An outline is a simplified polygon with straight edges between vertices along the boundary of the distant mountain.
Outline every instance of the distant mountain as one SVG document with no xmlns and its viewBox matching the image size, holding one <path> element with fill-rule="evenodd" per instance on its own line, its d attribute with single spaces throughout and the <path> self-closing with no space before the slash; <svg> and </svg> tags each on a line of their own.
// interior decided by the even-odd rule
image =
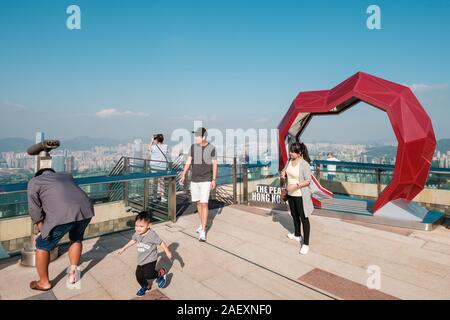
<svg viewBox="0 0 450 320">
<path fill-rule="evenodd" d="M 68 149 L 76 151 L 83 150 L 89 150 L 97 146 L 102 146 L 106 147 L 115 146 L 125 142 L 109 138 L 94 138 L 85 136 L 83 137 L 78 137 L 73 139 L 65 140 L 61 140 L 61 149 Z"/>
<path fill-rule="evenodd" d="M 369 156 L 376 157 L 383 156 L 385 155 L 392 158 L 396 156 L 397 148 L 397 146 L 382 146 L 380 147 L 375 147 L 369 148 L 367 152 L 363 154 L 365 154 Z M 437 144 L 436 151 L 438 150 L 441 152 L 446 153 L 449 149 L 450 151 L 450 139 L 442 139 L 437 141 Z"/>
<path fill-rule="evenodd" d="M 369 148 L 367 152 L 362 154 L 372 157 L 377 157 L 386 156 L 389 158 L 393 158 L 396 156 L 397 150 L 397 146 L 382 146 L 380 147 L 375 147 Z"/>
<path fill-rule="evenodd" d="M 108 138 L 94 138 L 84 136 L 86 137 L 79 137 L 72 139 L 65 140 L 61 140 L 61 149 L 67 149 L 76 151 L 83 150 L 89 150 L 96 146 L 115 146 L 121 143 L 127 143 L 133 140 L 121 141 L 117 140 Z M 0 152 L 7 152 L 11 151 L 18 152 L 25 152 L 29 146 L 30 146 L 35 142 L 31 139 L 19 138 L 5 138 L 0 140 Z"/>
<path fill-rule="evenodd" d="M 29 146 L 33 143 L 33 140 L 31 140 L 23 138 L 3 138 L 5 139 L 0 139 L 0 152 L 11 152 L 9 151 L 18 152 L 25 152 Z"/>
<path fill-rule="evenodd" d="M 450 139 L 442 139 L 437 141 L 437 147 L 436 149 L 440 151 L 446 153 L 449 149 L 450 151 Z"/>
</svg>

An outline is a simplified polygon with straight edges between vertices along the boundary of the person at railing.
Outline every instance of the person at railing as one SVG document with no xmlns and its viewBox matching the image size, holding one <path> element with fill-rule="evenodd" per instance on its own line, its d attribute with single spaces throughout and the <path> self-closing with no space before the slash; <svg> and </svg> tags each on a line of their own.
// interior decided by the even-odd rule
<svg viewBox="0 0 450 320">
<path fill-rule="evenodd" d="M 69 283 L 73 284 L 78 281 L 77 268 L 80 261 L 82 250 L 82 243 L 85 230 L 94 214 L 94 210 L 93 205 L 87 195 L 74 181 L 72 175 L 64 173 L 56 173 L 53 169 L 47 168 L 38 171 L 28 184 L 28 209 L 33 223 L 37 225 L 39 232 L 36 236 L 35 240 L 36 252 L 36 267 L 40 280 L 30 282 L 30 289 L 45 291 L 50 290 L 52 286 L 49 280 L 48 271 L 50 260 L 50 252 L 54 249 L 65 234 L 69 233 L 70 244 L 68 253 L 70 264 L 69 279 Z"/>
<path fill-rule="evenodd" d="M 333 181 L 335 179 L 336 173 L 336 165 L 328 164 L 327 165 L 327 178 L 329 181 Z M 340 161 L 336 158 L 335 158 L 332 152 L 329 152 L 327 155 L 327 161 Z"/>
<path fill-rule="evenodd" d="M 310 226 L 309 217 L 312 213 L 314 209 L 310 187 L 312 173 L 310 167 L 310 160 L 307 148 L 305 144 L 296 142 L 291 144 L 289 149 L 290 155 L 290 159 L 285 168 L 280 172 L 280 177 L 287 180 L 288 201 L 290 210 L 294 224 L 294 234 L 290 233 L 286 236 L 291 239 L 300 242 L 300 254 L 307 254 L 309 250 Z M 303 226 L 303 239 L 301 233 L 301 226 Z"/>
<path fill-rule="evenodd" d="M 163 143 L 164 142 L 164 138 L 163 134 L 155 134 L 151 143 L 150 148 L 150 166 L 151 172 L 156 172 L 161 171 L 168 170 L 168 162 L 169 164 L 168 155 L 168 145 Z M 165 188 L 164 178 L 153 178 L 153 195 L 152 199 L 155 203 L 159 198 L 163 202 L 167 202 L 164 192 Z"/>
<path fill-rule="evenodd" d="M 190 186 L 192 202 L 196 202 L 200 221 L 200 227 L 196 230 L 199 235 L 199 241 L 206 241 L 206 230 L 208 215 L 208 207 L 210 191 L 216 187 L 216 180 L 218 168 L 216 149 L 212 144 L 207 141 L 207 132 L 205 128 L 199 128 L 194 132 L 195 136 L 195 143 L 191 145 L 187 160 L 180 179 L 180 184 L 184 185 L 185 177 L 192 164 L 191 181 Z"/>
</svg>

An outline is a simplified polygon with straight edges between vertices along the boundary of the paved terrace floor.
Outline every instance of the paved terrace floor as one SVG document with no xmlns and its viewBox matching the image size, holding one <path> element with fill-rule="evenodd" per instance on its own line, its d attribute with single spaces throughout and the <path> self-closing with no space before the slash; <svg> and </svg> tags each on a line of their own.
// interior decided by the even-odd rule
<svg viewBox="0 0 450 320">
<path fill-rule="evenodd" d="M 299 245 L 285 237 L 288 231 L 292 231 L 290 214 L 284 212 L 274 212 L 237 205 L 213 210 L 210 218 L 207 244 L 198 242 L 195 231 L 198 225 L 196 213 L 183 216 L 175 223 L 158 224 L 153 228 L 169 243 L 176 259 L 170 263 L 161 253 L 158 265 L 168 268 L 168 286 L 163 289 L 154 289 L 143 299 L 450 299 L 450 231 L 442 226 L 430 232 L 358 224 L 331 218 L 316 216 L 311 217 L 311 240 L 310 253 L 304 257 L 299 254 Z M 134 247 L 119 256 L 114 252 L 131 238 L 132 230 L 86 240 L 82 262 L 83 277 L 79 285 L 71 289 L 67 288 L 65 269 L 69 265 L 66 250 L 62 248 L 62 255 L 50 265 L 50 271 L 54 286 L 53 290 L 43 293 L 30 290 L 27 284 L 36 277 L 34 268 L 21 267 L 18 256 L 0 263 L 0 299 L 133 299 L 138 287 L 134 275 L 137 254 Z M 366 283 L 369 275 L 366 268 L 371 265 L 379 266 L 381 273 L 381 282 L 379 290 L 368 289 Z"/>
</svg>

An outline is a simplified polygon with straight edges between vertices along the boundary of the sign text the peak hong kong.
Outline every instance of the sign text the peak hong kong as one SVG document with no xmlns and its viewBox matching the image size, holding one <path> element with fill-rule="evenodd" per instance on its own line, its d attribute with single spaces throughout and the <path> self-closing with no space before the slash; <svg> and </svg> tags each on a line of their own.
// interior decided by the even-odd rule
<svg viewBox="0 0 450 320">
<path fill-rule="evenodd" d="M 280 204 L 285 203 L 285 202 L 281 200 L 281 187 L 265 185 L 257 185 L 256 190 L 257 191 L 252 192 L 251 197 L 251 201 L 269 203 Z"/>
</svg>

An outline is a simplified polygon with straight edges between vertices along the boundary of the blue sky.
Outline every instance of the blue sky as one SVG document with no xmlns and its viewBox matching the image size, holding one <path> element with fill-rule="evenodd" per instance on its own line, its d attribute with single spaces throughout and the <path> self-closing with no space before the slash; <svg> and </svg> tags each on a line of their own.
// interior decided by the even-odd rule
<svg viewBox="0 0 450 320">
<path fill-rule="evenodd" d="M 194 120 L 202 120 L 207 128 L 275 128 L 298 92 L 306 90 L 328 89 L 360 70 L 400 83 L 411 85 L 432 119 L 437 138 L 450 138 L 449 120 L 450 116 L 450 4 L 447 0 L 413 1 L 306 1 L 216 0 L 212 1 L 122 0 L 0 0 L 0 137 L 33 137 L 35 131 L 44 130 L 48 136 L 65 139 L 84 135 L 122 139 L 162 132 L 168 134 L 175 128 L 192 128 Z M 327 117 L 314 120 L 303 139 L 313 141 L 343 141 L 384 139 L 395 140 L 385 114 L 366 105 L 359 105 L 338 118 Z M 366 9 L 371 4 L 380 5 L 382 15 L 382 30 L 369 30 L 366 26 Z M 66 29 L 67 8 L 71 3 L 81 7 L 82 30 Z"/>
</svg>

